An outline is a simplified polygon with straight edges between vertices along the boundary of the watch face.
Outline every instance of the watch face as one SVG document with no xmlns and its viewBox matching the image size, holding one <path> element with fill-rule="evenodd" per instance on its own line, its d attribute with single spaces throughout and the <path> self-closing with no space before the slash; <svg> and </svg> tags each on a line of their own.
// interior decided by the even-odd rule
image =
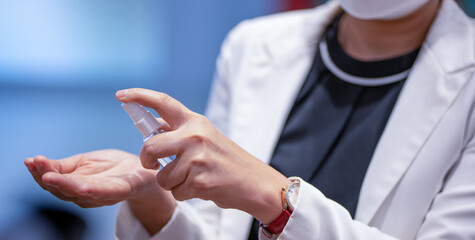
<svg viewBox="0 0 475 240">
<path fill-rule="evenodd" d="M 299 190 L 300 185 L 299 182 L 292 182 L 288 188 L 286 196 L 286 200 L 289 207 L 292 211 L 294 210 L 294 206 L 296 206 Z"/>
</svg>

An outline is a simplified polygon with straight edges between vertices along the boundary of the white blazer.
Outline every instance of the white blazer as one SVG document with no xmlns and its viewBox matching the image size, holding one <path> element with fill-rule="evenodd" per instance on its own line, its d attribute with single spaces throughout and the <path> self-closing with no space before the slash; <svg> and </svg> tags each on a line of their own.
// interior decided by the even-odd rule
<svg viewBox="0 0 475 240">
<path fill-rule="evenodd" d="M 279 239 L 352 239 L 475 239 L 475 40 L 474 21 L 466 16 L 453 0 L 443 0 L 440 11 L 428 34 L 377 146 L 363 183 L 354 221 L 342 206 L 327 198 L 317 189 L 307 183 L 302 183 L 295 210 Z M 320 37 L 335 15 L 341 11 L 335 0 L 314 9 L 290 12 L 245 21 L 237 26 L 225 40 L 217 64 L 217 71 L 206 116 L 224 133 L 248 151 L 263 161 L 269 162 L 288 114 L 309 70 Z M 154 238 L 161 239 L 209 239 L 242 240 L 247 239 L 252 217 L 242 211 L 217 208 L 212 202 L 192 200 L 179 204 L 171 220 Z M 124 203 L 119 212 L 117 226 L 117 237 L 121 239 L 144 239 L 149 237 Z"/>
</svg>

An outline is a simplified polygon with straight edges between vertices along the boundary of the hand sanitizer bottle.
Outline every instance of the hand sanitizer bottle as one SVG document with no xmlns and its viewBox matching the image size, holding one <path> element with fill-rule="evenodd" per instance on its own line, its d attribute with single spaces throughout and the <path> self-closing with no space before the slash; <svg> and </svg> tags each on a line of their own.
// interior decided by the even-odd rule
<svg viewBox="0 0 475 240">
<path fill-rule="evenodd" d="M 141 132 L 144 137 L 144 142 L 155 135 L 162 133 L 164 131 L 160 131 L 159 128 L 161 124 L 153 115 L 153 114 L 146 110 L 142 105 L 136 103 L 130 102 L 132 103 L 122 103 L 121 105 L 128 114 L 133 121 L 137 129 Z M 157 159 L 160 165 L 160 171 L 164 167 L 169 163 L 175 159 L 175 156 L 168 157 Z"/>
</svg>

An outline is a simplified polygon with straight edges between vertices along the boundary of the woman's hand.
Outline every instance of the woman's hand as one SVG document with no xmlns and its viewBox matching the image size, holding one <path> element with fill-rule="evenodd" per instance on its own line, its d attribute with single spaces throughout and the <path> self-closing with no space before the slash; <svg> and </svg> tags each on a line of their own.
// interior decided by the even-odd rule
<svg viewBox="0 0 475 240">
<path fill-rule="evenodd" d="M 139 155 L 143 166 L 150 169 L 156 165 L 156 159 L 173 155 L 177 156 L 176 160 L 169 164 L 157 174 L 157 181 L 161 187 L 172 192 L 173 196 L 178 200 L 197 198 L 214 201 L 219 207 L 240 209 L 249 213 L 264 223 L 270 223 L 282 210 L 281 195 L 281 187 L 289 182 L 287 178 L 269 166 L 248 153 L 217 130 L 212 125 L 205 117 L 191 111 L 174 99 L 165 94 L 145 89 L 130 89 L 117 92 L 116 97 L 122 102 L 136 102 L 145 106 L 155 109 L 164 120 L 169 124 L 171 129 L 164 133 L 154 136 L 145 143 Z"/>
<path fill-rule="evenodd" d="M 73 202 L 78 205 L 85 208 L 98 207 L 106 205 L 112 205 L 128 199 L 130 208 L 151 234 L 156 232 L 164 226 L 171 216 L 176 205 L 175 201 L 169 192 L 163 190 L 156 184 L 155 177 L 157 171 L 144 169 L 141 165 L 137 156 L 120 150 L 101 150 L 77 155 L 59 160 L 52 160 L 42 156 L 26 159 L 25 164 L 36 181 L 40 186 L 62 200 Z"/>
</svg>

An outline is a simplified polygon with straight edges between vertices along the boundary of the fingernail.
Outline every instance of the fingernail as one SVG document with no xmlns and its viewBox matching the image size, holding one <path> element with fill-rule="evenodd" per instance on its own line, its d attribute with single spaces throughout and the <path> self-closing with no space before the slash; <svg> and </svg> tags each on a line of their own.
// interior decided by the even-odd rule
<svg viewBox="0 0 475 240">
<path fill-rule="evenodd" d="M 27 165 L 28 167 L 28 164 L 32 164 L 33 162 L 33 158 L 26 158 L 24 162 L 26 166 Z"/>
<path fill-rule="evenodd" d="M 152 169 L 157 170 L 159 169 L 160 165 L 157 161 L 152 168 Z"/>
<path fill-rule="evenodd" d="M 121 90 L 116 92 L 116 97 L 119 98 L 124 98 L 127 94 L 127 90 Z"/>
</svg>

